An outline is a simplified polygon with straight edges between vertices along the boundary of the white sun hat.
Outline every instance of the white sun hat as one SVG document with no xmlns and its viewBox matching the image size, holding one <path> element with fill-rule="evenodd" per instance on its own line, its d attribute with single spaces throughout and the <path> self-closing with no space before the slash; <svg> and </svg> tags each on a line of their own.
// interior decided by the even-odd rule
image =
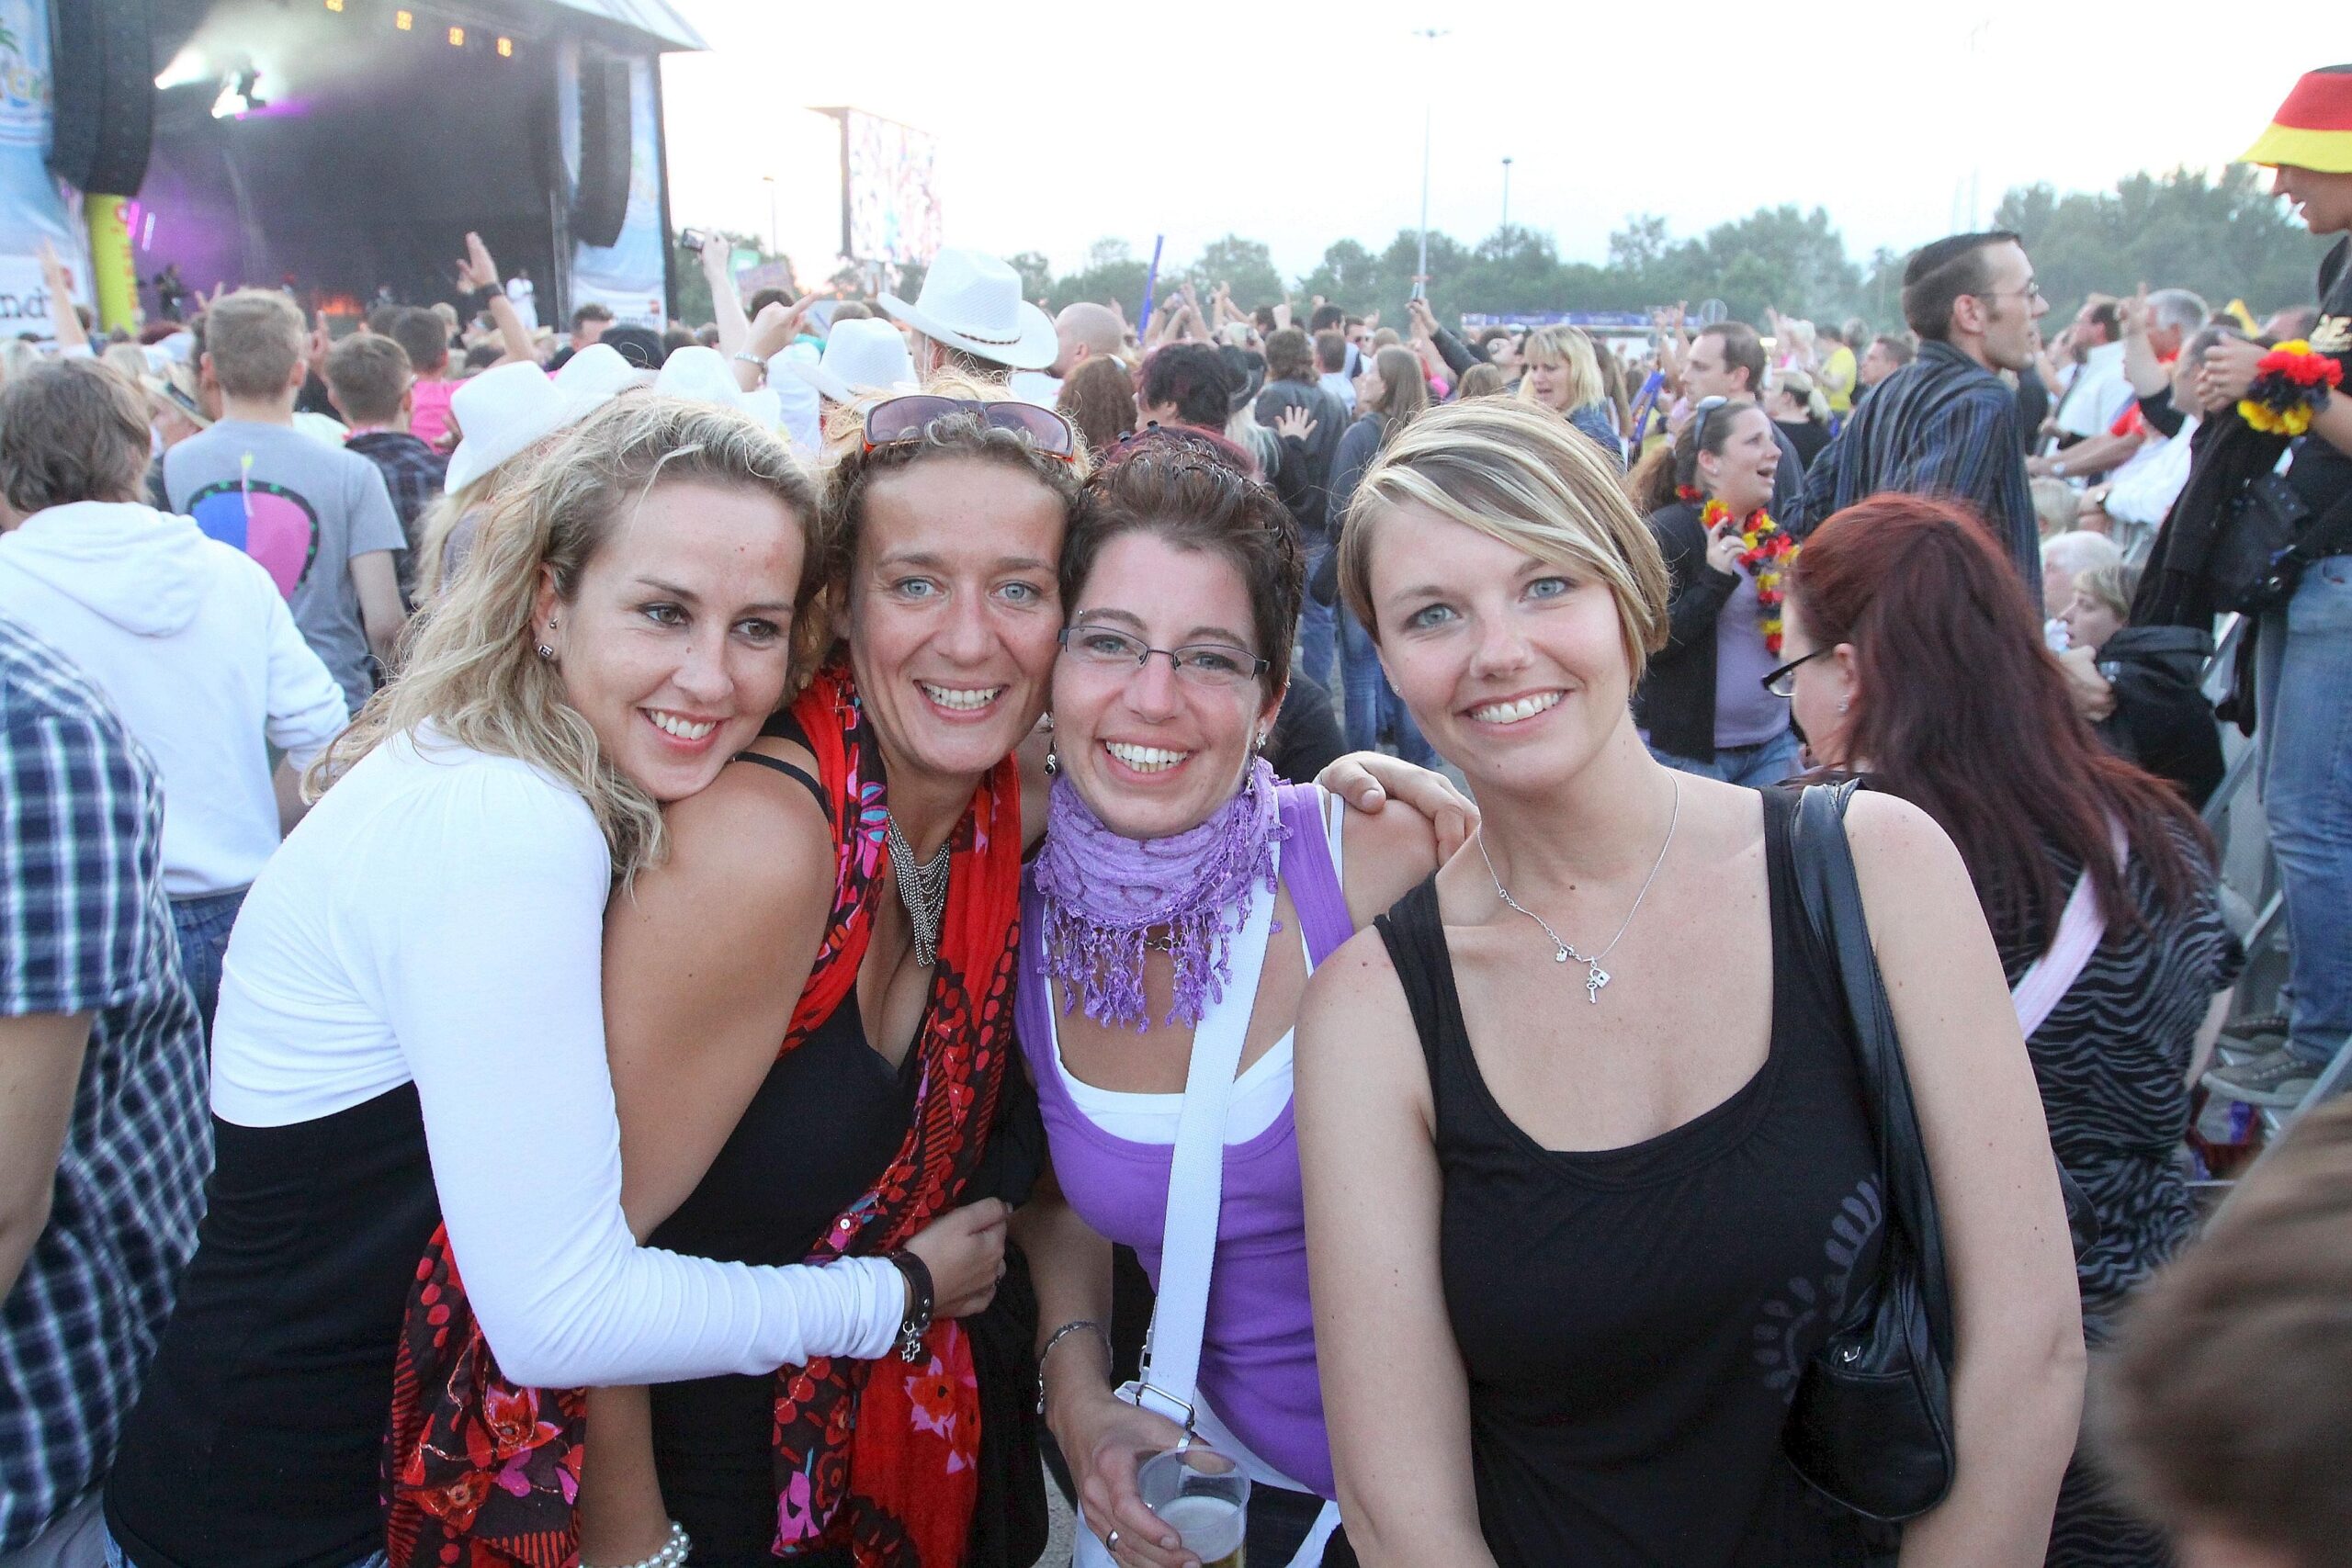
<svg viewBox="0 0 2352 1568">
<path fill-rule="evenodd" d="M 451 456 L 444 483 L 449 492 L 460 491 L 538 442 L 576 423 L 624 389 L 642 383 L 643 376 L 616 351 L 598 344 L 578 353 L 552 378 L 536 363 L 522 361 L 498 366 L 468 378 L 452 393 L 451 411 L 463 436 Z"/>
<path fill-rule="evenodd" d="M 715 349 L 698 344 L 680 348 L 668 356 L 653 384 L 655 393 L 706 402 L 744 413 L 766 429 L 775 430 L 781 421 L 778 395 L 763 387 L 749 392 L 741 389 L 726 357 Z"/>
<path fill-rule="evenodd" d="M 1059 351 L 1055 326 L 1044 311 L 1022 298 L 1020 275 L 1003 261 L 968 249 L 944 248 L 933 257 L 917 300 L 911 305 L 891 294 L 881 295 L 877 302 L 883 312 L 944 345 L 1013 369 L 1042 369 L 1052 363 Z"/>
<path fill-rule="evenodd" d="M 786 367 L 824 397 L 837 402 L 852 402 L 861 390 L 912 391 L 916 384 L 912 363 L 899 329 L 889 321 L 873 319 L 853 319 L 836 323 L 829 335 L 821 360 L 811 363 L 796 358 L 786 362 Z"/>
</svg>

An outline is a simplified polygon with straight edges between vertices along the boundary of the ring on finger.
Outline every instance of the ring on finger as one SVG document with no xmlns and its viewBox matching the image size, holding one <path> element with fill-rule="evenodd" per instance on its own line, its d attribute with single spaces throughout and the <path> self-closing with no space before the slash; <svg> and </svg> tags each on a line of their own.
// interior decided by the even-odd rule
<svg viewBox="0 0 2352 1568">
<path fill-rule="evenodd" d="M 1119 1530 L 1114 1527 L 1109 1532 L 1106 1538 L 1105 1544 L 1108 1551 L 1114 1553 L 1119 1550 L 1120 1542 Z"/>
</svg>

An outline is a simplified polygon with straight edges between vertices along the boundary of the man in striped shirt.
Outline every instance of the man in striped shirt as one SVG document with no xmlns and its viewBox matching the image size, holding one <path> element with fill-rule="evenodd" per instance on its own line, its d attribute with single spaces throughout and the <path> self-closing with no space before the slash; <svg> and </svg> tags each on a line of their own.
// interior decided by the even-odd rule
<svg viewBox="0 0 2352 1568">
<path fill-rule="evenodd" d="M 2032 265 L 2017 235 L 2004 230 L 1947 237 L 1916 252 L 1906 266 L 1902 299 L 1906 321 L 1921 341 L 1917 359 L 1880 382 L 1807 472 L 1802 516 L 1806 529 L 1849 504 L 1883 491 L 1937 495 L 1973 506 L 2008 547 L 2030 597 L 2041 602 L 2039 536 L 2024 461 L 2015 392 L 1997 373 L 2025 371 L 2038 348 L 2037 322 L 2049 308 L 2034 279 Z"/>
</svg>

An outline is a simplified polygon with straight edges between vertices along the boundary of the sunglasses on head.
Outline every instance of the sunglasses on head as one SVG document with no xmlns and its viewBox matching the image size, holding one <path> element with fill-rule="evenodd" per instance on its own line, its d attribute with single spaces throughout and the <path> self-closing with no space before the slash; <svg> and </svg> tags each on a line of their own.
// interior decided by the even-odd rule
<svg viewBox="0 0 2352 1568">
<path fill-rule="evenodd" d="M 1001 429 L 1025 437 L 1037 451 L 1074 462 L 1077 436 L 1069 422 L 1052 410 L 1022 401 L 988 401 L 926 394 L 913 394 L 885 400 L 874 405 L 865 414 L 864 446 L 868 454 L 881 447 L 921 441 L 933 421 L 958 414 L 973 414 L 987 428 Z"/>
<path fill-rule="evenodd" d="M 1730 405 L 1730 400 L 1721 396 L 1710 396 L 1702 399 L 1692 407 L 1694 446 L 1703 448 L 1706 435 L 1708 420 L 1716 412 Z"/>
</svg>

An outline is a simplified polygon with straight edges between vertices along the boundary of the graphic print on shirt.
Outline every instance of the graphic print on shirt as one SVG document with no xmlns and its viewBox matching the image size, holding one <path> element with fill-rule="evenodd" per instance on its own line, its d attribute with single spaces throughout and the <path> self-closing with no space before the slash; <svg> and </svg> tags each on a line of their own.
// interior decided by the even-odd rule
<svg viewBox="0 0 2352 1568">
<path fill-rule="evenodd" d="M 246 479 L 224 480 L 198 489 L 189 498 L 186 509 L 207 536 L 237 547 L 264 566 L 283 595 L 289 597 L 306 578 L 319 548 L 318 512 L 305 497 L 283 485 Z"/>
<path fill-rule="evenodd" d="M 1884 1221 L 1884 1207 L 1876 1175 L 1865 1177 L 1840 1203 L 1823 1249 L 1830 1269 L 1817 1280 L 1799 1276 L 1789 1280 L 1785 1294 L 1767 1301 L 1751 1332 L 1756 1343 L 1754 1354 L 1768 1387 L 1792 1398 L 1808 1358 L 1795 1348 L 1806 1339 L 1815 1320 L 1825 1319 L 1832 1332 L 1846 1317 L 1853 1265 Z"/>
</svg>

